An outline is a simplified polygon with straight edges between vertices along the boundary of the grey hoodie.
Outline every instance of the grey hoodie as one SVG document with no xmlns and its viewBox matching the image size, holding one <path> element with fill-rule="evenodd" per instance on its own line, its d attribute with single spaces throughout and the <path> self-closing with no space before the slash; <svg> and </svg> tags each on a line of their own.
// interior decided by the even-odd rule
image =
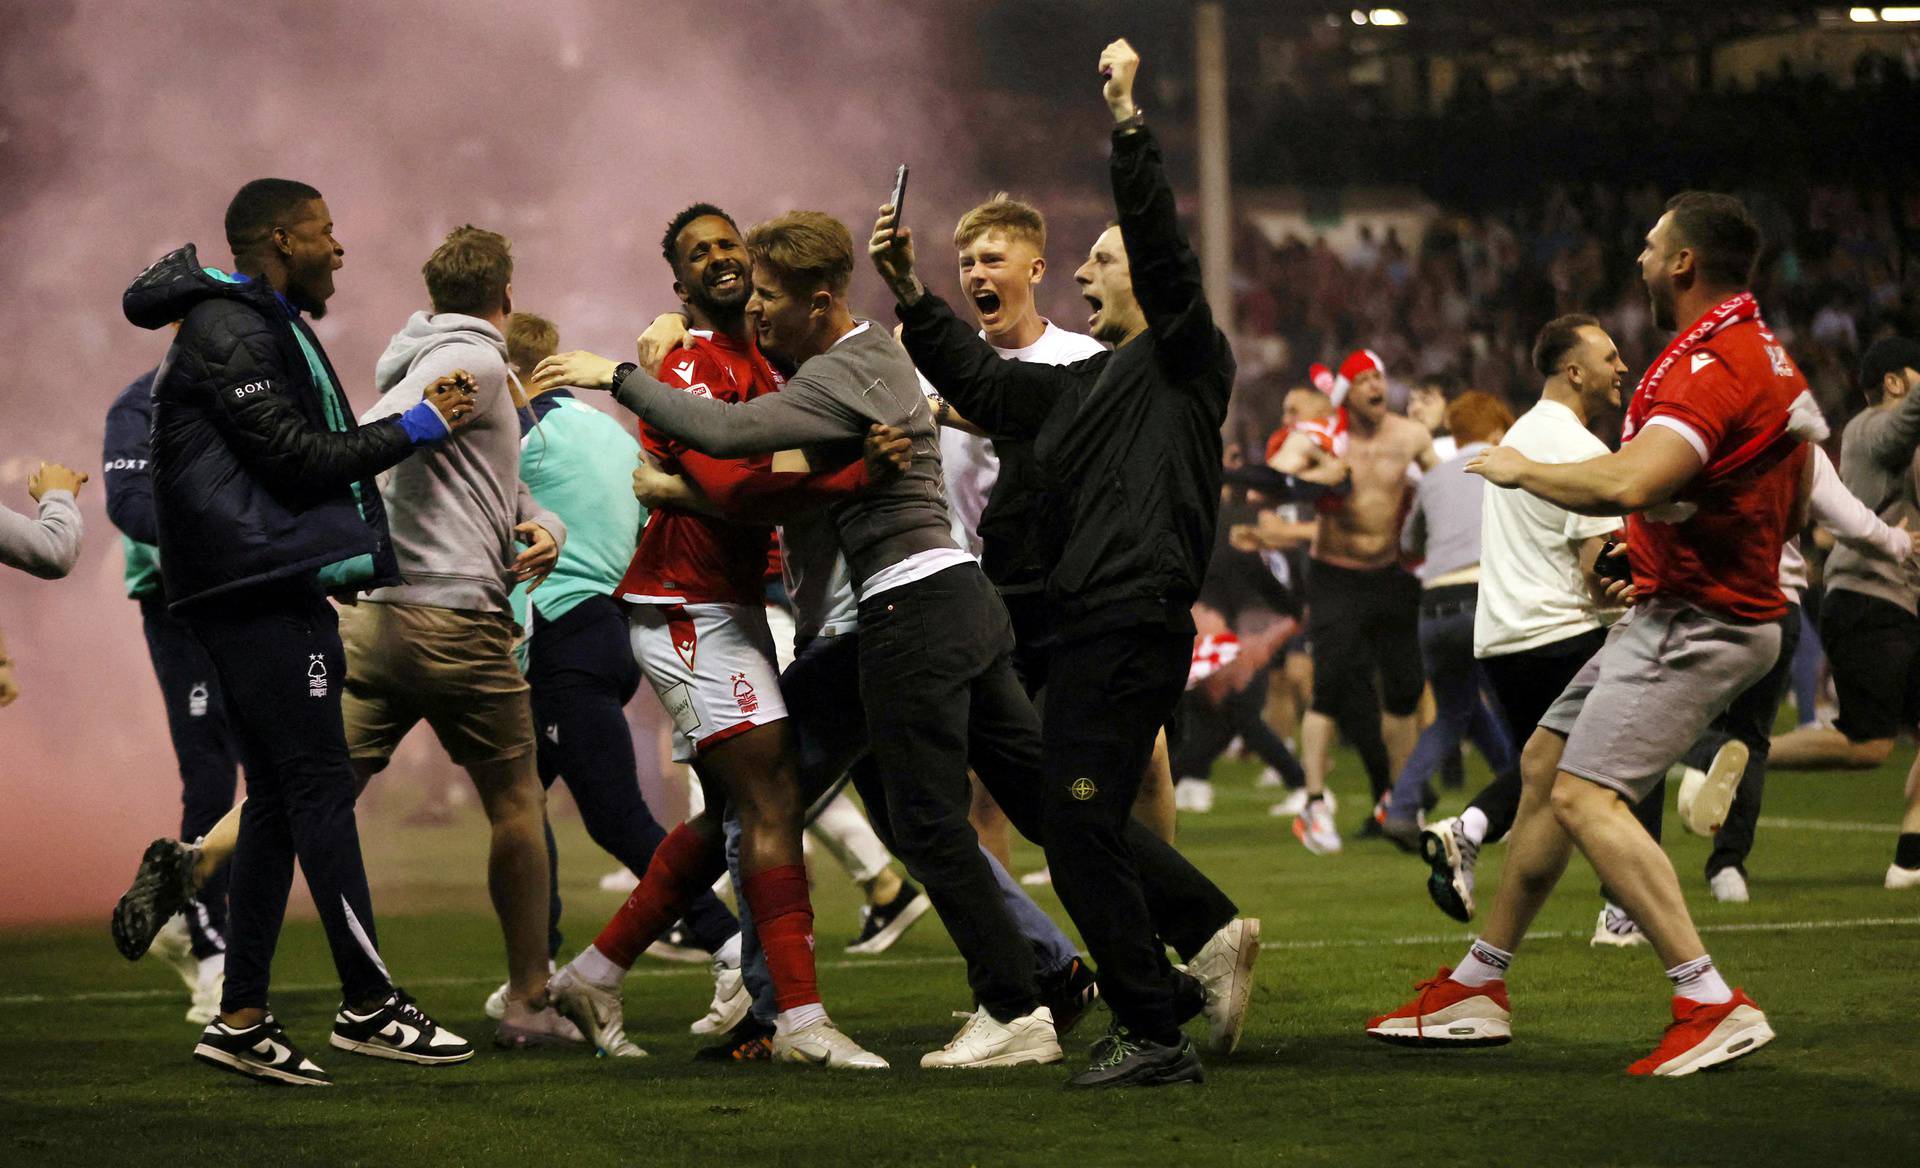
<svg viewBox="0 0 1920 1168">
<path fill-rule="evenodd" d="M 423 399 L 426 388 L 439 378 L 462 368 L 475 378 L 476 418 L 450 438 L 430 446 L 378 476 L 403 583 L 367 593 L 370 601 L 488 612 L 510 612 L 510 565 L 518 550 L 513 526 L 528 519 L 538 523 L 563 544 L 566 529 L 557 516 L 538 507 L 519 475 L 521 425 L 510 385 L 504 337 L 494 326 L 478 318 L 457 314 L 415 312 L 378 361 L 375 379 L 384 396 L 362 416 L 365 421 L 401 412 Z"/>
</svg>

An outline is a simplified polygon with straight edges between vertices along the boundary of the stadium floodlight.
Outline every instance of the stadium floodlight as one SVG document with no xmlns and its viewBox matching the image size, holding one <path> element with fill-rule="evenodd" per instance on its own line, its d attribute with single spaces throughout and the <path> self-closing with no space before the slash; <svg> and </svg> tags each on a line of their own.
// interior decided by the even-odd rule
<svg viewBox="0 0 1920 1168">
<path fill-rule="evenodd" d="M 1857 23 L 1872 23 L 1877 22 L 1879 18 L 1877 13 L 1874 9 L 1867 7 L 1854 7 L 1849 10 L 1848 16 L 1851 21 Z"/>
<path fill-rule="evenodd" d="M 1883 7 L 1879 13 L 1880 20 L 1888 22 L 1920 22 L 1920 7 Z"/>
<path fill-rule="evenodd" d="M 1355 25 L 1364 26 L 1369 23 L 1369 17 L 1367 12 L 1355 9 L 1350 12 L 1350 18 Z"/>
<path fill-rule="evenodd" d="M 1371 24 L 1377 27 L 1393 27 L 1404 26 L 1409 22 L 1406 14 L 1401 10 L 1390 8 L 1375 8 L 1370 11 L 1369 16 Z"/>
</svg>

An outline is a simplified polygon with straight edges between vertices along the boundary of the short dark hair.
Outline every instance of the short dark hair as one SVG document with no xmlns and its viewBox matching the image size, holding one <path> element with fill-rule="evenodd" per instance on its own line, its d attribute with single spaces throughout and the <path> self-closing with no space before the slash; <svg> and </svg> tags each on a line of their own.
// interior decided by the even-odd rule
<svg viewBox="0 0 1920 1168">
<path fill-rule="evenodd" d="M 452 230 L 421 268 L 435 314 L 452 313 L 475 315 L 502 307 L 512 275 L 512 260 L 509 241 L 500 234 L 468 224 Z"/>
<path fill-rule="evenodd" d="M 662 239 L 662 252 L 669 265 L 677 272 L 677 243 L 679 235 L 692 222 L 703 217 L 719 217 L 739 232 L 738 224 L 727 212 L 712 204 L 704 202 L 697 202 L 680 211 L 669 223 Z"/>
<path fill-rule="evenodd" d="M 559 337 L 557 327 L 548 319 L 531 313 L 515 312 L 508 317 L 505 335 L 510 363 L 517 373 L 528 377 L 541 360 L 558 352 Z"/>
<path fill-rule="evenodd" d="M 1534 369 L 1543 377 L 1551 378 L 1557 374 L 1565 358 L 1582 340 L 1579 330 L 1586 327 L 1600 327 L 1600 322 L 1592 315 L 1575 313 L 1563 315 L 1548 322 L 1538 333 L 1532 349 L 1531 359 Z"/>
<path fill-rule="evenodd" d="M 1702 276 L 1713 288 L 1747 288 L 1751 282 L 1762 244 L 1760 228 L 1741 200 L 1731 195 L 1701 191 L 1686 191 L 1674 196 L 1665 206 L 1680 245 L 1694 250 Z"/>
<path fill-rule="evenodd" d="M 793 211 L 754 226 L 746 240 L 752 262 L 768 267 L 787 293 L 807 294 L 824 289 L 837 298 L 845 293 L 854 270 L 852 237 L 844 224 L 826 213 L 815 211 Z"/>
<path fill-rule="evenodd" d="M 263 178 L 249 181 L 232 197 L 225 211 L 224 228 L 229 248 L 236 258 L 250 254 L 264 244 L 274 228 L 285 225 L 292 214 L 306 203 L 322 197 L 317 189 L 302 182 L 277 178 Z"/>
</svg>

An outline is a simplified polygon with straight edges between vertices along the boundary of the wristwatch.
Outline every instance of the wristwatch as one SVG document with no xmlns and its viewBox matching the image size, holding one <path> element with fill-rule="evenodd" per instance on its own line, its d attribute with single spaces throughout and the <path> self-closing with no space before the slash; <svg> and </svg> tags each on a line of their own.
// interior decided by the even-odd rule
<svg viewBox="0 0 1920 1168">
<path fill-rule="evenodd" d="M 636 362 L 622 362 L 616 366 L 608 389 L 617 389 L 622 380 L 639 367 Z"/>
</svg>

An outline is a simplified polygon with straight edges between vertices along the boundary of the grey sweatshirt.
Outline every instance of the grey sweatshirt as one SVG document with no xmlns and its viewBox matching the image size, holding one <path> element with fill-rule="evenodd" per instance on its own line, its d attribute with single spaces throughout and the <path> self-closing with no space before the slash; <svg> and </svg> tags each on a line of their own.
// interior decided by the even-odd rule
<svg viewBox="0 0 1920 1168">
<path fill-rule="evenodd" d="M 79 554 L 83 530 L 81 515 L 74 496 L 64 489 L 44 492 L 39 502 L 37 520 L 0 504 L 0 563 L 45 579 L 62 579 L 71 571 Z"/>
<path fill-rule="evenodd" d="M 1854 418 L 1843 431 L 1839 469 L 1844 486 L 1890 526 L 1905 518 L 1920 528 L 1920 501 L 1916 497 L 1916 480 L 1920 475 L 1920 393 L 1910 393 L 1896 403 L 1866 410 Z M 1825 579 L 1828 589 L 1841 589 L 1883 599 L 1915 614 L 1920 588 L 1910 564 L 1891 561 L 1843 543 L 1835 548 L 1827 562 Z"/>
<path fill-rule="evenodd" d="M 486 612 L 510 612 L 511 563 L 517 552 L 514 525 L 531 519 L 563 543 L 566 529 L 556 515 L 539 508 L 519 475 L 521 424 L 509 383 L 504 337 L 492 324 L 466 315 L 416 312 L 377 362 L 376 381 L 384 396 L 361 417 L 364 422 L 402 412 L 423 399 L 426 388 L 438 378 L 463 369 L 475 378 L 476 417 L 447 440 L 432 444 L 378 476 L 400 570 L 407 583 L 368 592 L 371 601 Z"/>
<path fill-rule="evenodd" d="M 1423 585 L 1431 586 L 1436 579 L 1480 563 L 1482 536 L 1482 497 L 1485 480 L 1464 470 L 1468 462 L 1488 445 L 1482 441 L 1460 447 L 1457 453 L 1422 476 L 1401 538 L 1404 552 L 1425 557 L 1417 573 Z"/>
<path fill-rule="evenodd" d="M 932 413 L 920 389 L 918 375 L 906 352 L 878 325 L 863 321 L 826 352 L 804 362 L 781 391 L 735 405 L 673 389 L 640 370 L 632 371 L 614 387 L 616 399 L 650 425 L 708 455 L 725 459 L 801 447 L 815 469 L 830 469 L 858 458 L 869 424 L 879 422 L 899 428 L 914 439 L 910 469 L 892 481 L 830 508 L 856 582 L 868 580 L 877 572 L 926 550 L 954 549 Z"/>
</svg>

